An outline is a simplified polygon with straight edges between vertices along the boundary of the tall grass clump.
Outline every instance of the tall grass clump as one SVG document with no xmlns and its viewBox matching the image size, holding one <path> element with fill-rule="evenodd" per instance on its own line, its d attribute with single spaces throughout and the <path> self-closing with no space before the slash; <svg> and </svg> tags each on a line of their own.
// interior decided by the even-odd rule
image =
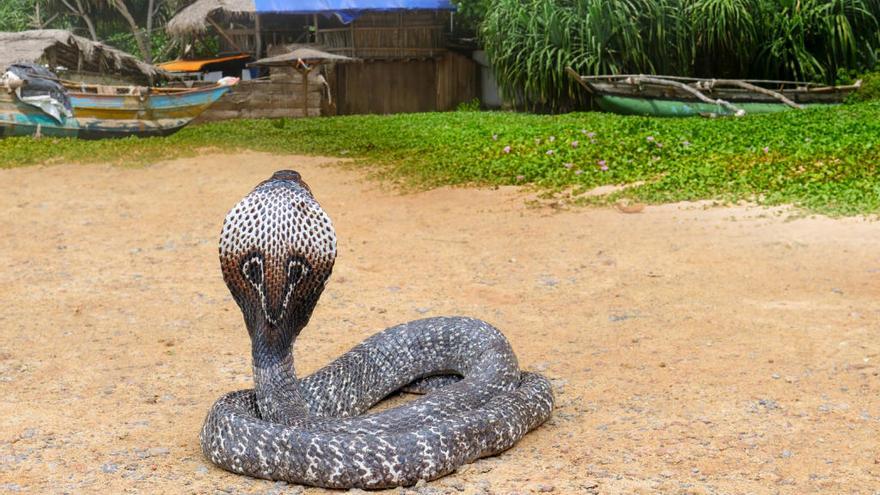
<svg viewBox="0 0 880 495">
<path fill-rule="evenodd" d="M 648 73 L 687 76 L 792 79 L 833 83 L 839 74 L 872 69 L 877 64 L 880 47 L 880 0 L 494 0 L 480 29 L 483 43 L 504 92 L 518 101 L 537 107 L 561 109 L 578 103 L 578 90 L 563 72 L 566 65 L 584 74 Z"/>
</svg>

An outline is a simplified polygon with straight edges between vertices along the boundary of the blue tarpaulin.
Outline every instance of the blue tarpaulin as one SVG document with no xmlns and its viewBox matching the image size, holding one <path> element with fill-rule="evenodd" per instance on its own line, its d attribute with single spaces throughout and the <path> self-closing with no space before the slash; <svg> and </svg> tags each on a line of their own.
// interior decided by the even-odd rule
<svg viewBox="0 0 880 495">
<path fill-rule="evenodd" d="M 261 13 L 316 14 L 323 13 L 331 13 L 354 14 L 367 11 L 423 10 L 455 10 L 453 3 L 448 0 L 255 0 L 256 12 Z"/>
</svg>

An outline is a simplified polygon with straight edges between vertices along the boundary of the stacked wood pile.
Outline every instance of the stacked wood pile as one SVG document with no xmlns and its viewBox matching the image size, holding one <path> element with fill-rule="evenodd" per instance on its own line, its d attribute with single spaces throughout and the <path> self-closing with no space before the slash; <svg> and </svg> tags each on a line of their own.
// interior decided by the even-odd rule
<svg viewBox="0 0 880 495">
<path fill-rule="evenodd" d="M 221 120 L 245 118 L 300 118 L 305 116 L 303 101 L 303 76 L 291 68 L 272 68 L 269 78 L 247 81 L 242 81 L 215 103 L 197 119 L 195 123 Z M 308 101 L 308 117 L 321 116 L 322 86 L 316 72 L 309 76 Z"/>
<path fill-rule="evenodd" d="M 304 116 L 302 77 L 297 74 L 291 76 L 289 80 L 279 79 L 266 79 L 246 81 L 241 82 L 214 104 L 197 119 L 195 123 L 221 120 L 245 118 L 300 118 Z M 316 75 L 309 77 L 308 108 L 308 117 L 320 116 L 321 110 L 322 87 Z"/>
</svg>

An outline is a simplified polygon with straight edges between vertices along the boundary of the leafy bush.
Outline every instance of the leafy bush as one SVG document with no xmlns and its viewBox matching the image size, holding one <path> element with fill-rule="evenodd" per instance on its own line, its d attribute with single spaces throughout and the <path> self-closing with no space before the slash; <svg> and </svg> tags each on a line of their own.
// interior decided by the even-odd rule
<svg viewBox="0 0 880 495">
<path fill-rule="evenodd" d="M 494 0 L 481 29 L 487 53 L 505 93 L 535 104 L 564 109 L 583 94 L 563 72 L 569 66 L 583 74 L 647 73 L 692 76 L 806 80 L 832 83 L 841 70 L 864 71 L 875 66 L 880 45 L 880 1 L 874 0 Z"/>
<path fill-rule="evenodd" d="M 31 28 L 31 18 L 30 16 L 34 9 L 35 0 L 3 0 L 0 4 L 0 31 L 21 31 Z"/>
<path fill-rule="evenodd" d="M 456 108 L 456 111 L 462 111 L 466 112 L 479 111 L 481 107 L 481 103 L 479 98 L 473 98 L 472 100 L 465 102 L 460 103 Z"/>
<path fill-rule="evenodd" d="M 856 92 L 850 95 L 849 100 L 852 102 L 863 101 L 880 100 L 880 71 L 867 73 L 860 77 L 862 84 L 861 88 Z"/>
</svg>

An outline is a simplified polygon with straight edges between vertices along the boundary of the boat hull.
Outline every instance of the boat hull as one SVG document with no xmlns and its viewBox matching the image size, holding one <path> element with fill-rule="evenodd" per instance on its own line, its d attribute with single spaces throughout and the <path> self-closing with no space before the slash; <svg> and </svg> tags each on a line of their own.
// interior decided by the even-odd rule
<svg viewBox="0 0 880 495">
<path fill-rule="evenodd" d="M 215 86 L 209 88 L 166 94 L 155 94 L 143 97 L 136 95 L 102 95 L 74 92 L 69 93 L 75 116 L 59 122 L 39 110 L 21 102 L 12 94 L 0 93 L 0 137 L 28 136 L 39 135 L 47 137 L 67 137 L 85 139 L 108 139 L 130 137 L 149 137 L 166 136 L 179 131 L 228 91 L 231 86 Z"/>
<path fill-rule="evenodd" d="M 688 117 L 702 115 L 710 115 L 727 116 L 735 114 L 730 109 L 719 104 L 712 104 L 694 101 L 635 97 L 612 95 L 597 95 L 595 99 L 599 107 L 605 111 L 619 114 L 664 117 Z M 793 108 L 780 103 L 758 102 L 737 102 L 736 106 L 749 114 L 773 113 L 792 110 Z M 807 104 L 807 107 L 820 106 L 823 104 Z"/>
<path fill-rule="evenodd" d="M 808 82 L 732 79 L 709 79 L 678 76 L 626 75 L 582 76 L 570 67 L 566 67 L 566 73 L 592 95 L 593 99 L 602 110 L 621 114 L 665 117 L 686 117 L 700 115 L 722 116 L 773 113 L 809 107 L 839 104 L 861 87 L 861 80 L 849 85 L 827 86 Z"/>
<path fill-rule="evenodd" d="M 15 96 L 0 90 L 0 137 L 10 137 L 39 135 L 49 137 L 78 137 L 79 131 L 79 122 L 75 119 L 69 118 L 60 123 L 50 116 L 37 109 L 18 101 Z"/>
</svg>

